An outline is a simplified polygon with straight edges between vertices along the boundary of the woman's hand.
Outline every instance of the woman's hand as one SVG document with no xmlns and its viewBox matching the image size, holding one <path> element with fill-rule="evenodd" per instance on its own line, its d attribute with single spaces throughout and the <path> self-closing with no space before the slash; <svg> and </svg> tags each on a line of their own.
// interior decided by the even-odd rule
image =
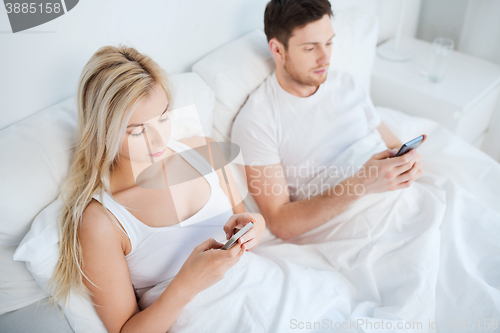
<svg viewBox="0 0 500 333">
<path fill-rule="evenodd" d="M 257 246 L 264 235 L 266 226 L 264 218 L 259 214 L 255 213 L 251 213 L 245 212 L 246 213 L 235 214 L 229 218 L 228 222 L 225 224 L 224 229 L 227 239 L 231 238 L 233 235 L 233 229 L 236 228 L 241 229 L 250 222 L 251 222 L 255 225 L 241 237 L 239 238 L 238 242 L 244 250 L 248 251 L 252 248 Z"/>
<path fill-rule="evenodd" d="M 197 294 L 223 279 L 226 271 L 238 262 L 244 252 L 239 243 L 235 244 L 230 250 L 220 250 L 224 244 L 218 243 L 215 239 L 211 238 L 206 241 L 194 248 L 194 249 L 177 274 L 171 282 L 177 284 L 190 299 L 194 298 Z"/>
</svg>

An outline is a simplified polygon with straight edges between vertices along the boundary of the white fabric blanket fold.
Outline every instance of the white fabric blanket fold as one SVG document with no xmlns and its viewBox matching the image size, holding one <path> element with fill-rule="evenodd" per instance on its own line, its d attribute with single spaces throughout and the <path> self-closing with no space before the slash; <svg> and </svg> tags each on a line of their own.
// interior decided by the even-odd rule
<svg viewBox="0 0 500 333">
<path fill-rule="evenodd" d="M 410 139 L 425 132 L 430 138 L 419 148 L 424 166 L 424 174 L 409 188 L 383 193 L 366 195 L 329 222 L 288 242 L 283 242 L 268 233 L 260 246 L 245 254 L 239 262 L 227 272 L 223 280 L 199 294 L 183 311 L 170 332 L 299 332 L 436 332 L 495 331 L 493 323 L 500 318 L 500 164 L 433 122 L 406 116 L 392 110 L 381 110 L 385 124 L 400 138 Z M 358 168 L 375 153 L 387 149 L 379 135 L 375 133 L 355 143 L 330 165 Z M 325 174 L 319 174 L 295 194 L 294 200 L 305 198 L 320 184 L 337 184 L 342 178 L 325 178 Z M 168 281 L 145 293 L 140 302 L 141 308 L 150 305 L 166 287 Z M 489 322 L 490 330 L 484 327 Z"/>
</svg>

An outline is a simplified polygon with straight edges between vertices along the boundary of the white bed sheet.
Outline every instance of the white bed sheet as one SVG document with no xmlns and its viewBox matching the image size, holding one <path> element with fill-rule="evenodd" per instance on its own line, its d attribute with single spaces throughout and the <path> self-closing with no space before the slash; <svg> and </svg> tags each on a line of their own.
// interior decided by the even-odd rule
<svg viewBox="0 0 500 333">
<path fill-rule="evenodd" d="M 431 121 L 413 117 L 388 109 L 379 109 L 384 122 L 403 142 L 425 132 L 430 138 L 419 148 L 424 166 L 424 173 L 410 188 L 378 194 L 370 194 L 357 201 L 341 214 L 325 224 L 288 242 L 284 242 L 268 234 L 260 246 L 248 253 L 228 272 L 223 280 L 199 294 L 182 312 L 171 331 L 176 332 L 216 331 L 221 332 L 323 332 L 327 331 L 350 332 L 490 332 L 498 331 L 500 315 L 500 165 L 490 157 Z M 335 165 L 362 165 L 372 154 L 386 148 L 378 132 L 353 145 L 335 161 Z M 167 282 L 148 291 L 141 300 L 144 307 L 150 304 L 166 286 Z M 333 184 L 341 179 L 329 179 Z"/>
</svg>

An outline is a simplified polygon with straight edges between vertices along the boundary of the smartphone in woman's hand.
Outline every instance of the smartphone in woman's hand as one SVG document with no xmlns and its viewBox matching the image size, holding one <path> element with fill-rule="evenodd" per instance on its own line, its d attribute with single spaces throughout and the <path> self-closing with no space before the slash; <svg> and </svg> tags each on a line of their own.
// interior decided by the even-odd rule
<svg viewBox="0 0 500 333">
<path fill-rule="evenodd" d="M 234 246 L 240 237 L 244 235 L 247 232 L 253 227 L 253 223 L 251 222 L 249 222 L 240 230 L 235 234 L 226 242 L 222 248 L 223 250 L 227 250 Z"/>
</svg>

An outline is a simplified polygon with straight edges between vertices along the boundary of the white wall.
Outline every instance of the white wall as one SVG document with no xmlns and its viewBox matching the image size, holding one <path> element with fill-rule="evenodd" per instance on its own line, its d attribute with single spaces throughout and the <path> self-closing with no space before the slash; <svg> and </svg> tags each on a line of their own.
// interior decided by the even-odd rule
<svg viewBox="0 0 500 333">
<path fill-rule="evenodd" d="M 85 0 L 80 2 L 71 11 L 56 19 L 23 32 L 12 33 L 4 5 L 0 10 L 0 129 L 67 98 L 75 94 L 79 75 L 86 62 L 98 48 L 105 45 L 122 43 L 136 47 L 140 52 L 150 55 L 170 74 L 189 71 L 194 63 L 212 50 L 257 28 L 263 28 L 263 15 L 268 0 Z M 333 11 L 355 6 L 377 13 L 381 19 L 379 41 L 393 35 L 396 26 L 400 0 L 331 0 Z M 414 35 L 421 0 L 408 0 L 405 30 L 406 34 Z"/>
<path fill-rule="evenodd" d="M 500 1 L 496 0 L 476 0 L 474 1 L 469 1 L 466 12 L 462 29 L 460 35 L 459 50 L 472 55 L 477 56 L 489 61 L 494 62 L 500 65 Z"/>
<path fill-rule="evenodd" d="M 431 42 L 437 37 L 446 37 L 450 38 L 458 45 L 468 3 L 468 0 L 422 0 L 419 22 L 417 33 L 417 38 Z"/>
<path fill-rule="evenodd" d="M 406 1 L 405 6 L 404 19 L 402 29 L 402 36 L 416 37 L 421 7 L 421 0 L 381 0 L 377 9 L 379 18 L 381 22 L 379 34 L 379 44 L 392 37 L 394 37 L 396 31 L 401 8 L 403 1 Z"/>
<path fill-rule="evenodd" d="M 189 71 L 192 65 L 206 54 L 223 44 L 257 28 L 263 28 L 263 11 L 268 0 L 187 0 L 149 1 L 125 0 L 87 0 L 79 2 L 75 8 L 59 18 L 23 32 L 12 34 L 5 9 L 0 9 L 0 66 L 0 129 L 35 112 L 65 99 L 75 94 L 78 77 L 83 67 L 93 53 L 101 46 L 109 44 L 116 45 L 120 42 L 136 47 L 139 51 L 148 54 L 169 73 Z"/>
<path fill-rule="evenodd" d="M 482 58 L 500 65 L 500 0 L 422 0 L 420 18 L 418 23 L 417 38 L 432 42 L 435 37 L 447 37 L 455 40 L 455 49 L 468 54 Z"/>
</svg>

